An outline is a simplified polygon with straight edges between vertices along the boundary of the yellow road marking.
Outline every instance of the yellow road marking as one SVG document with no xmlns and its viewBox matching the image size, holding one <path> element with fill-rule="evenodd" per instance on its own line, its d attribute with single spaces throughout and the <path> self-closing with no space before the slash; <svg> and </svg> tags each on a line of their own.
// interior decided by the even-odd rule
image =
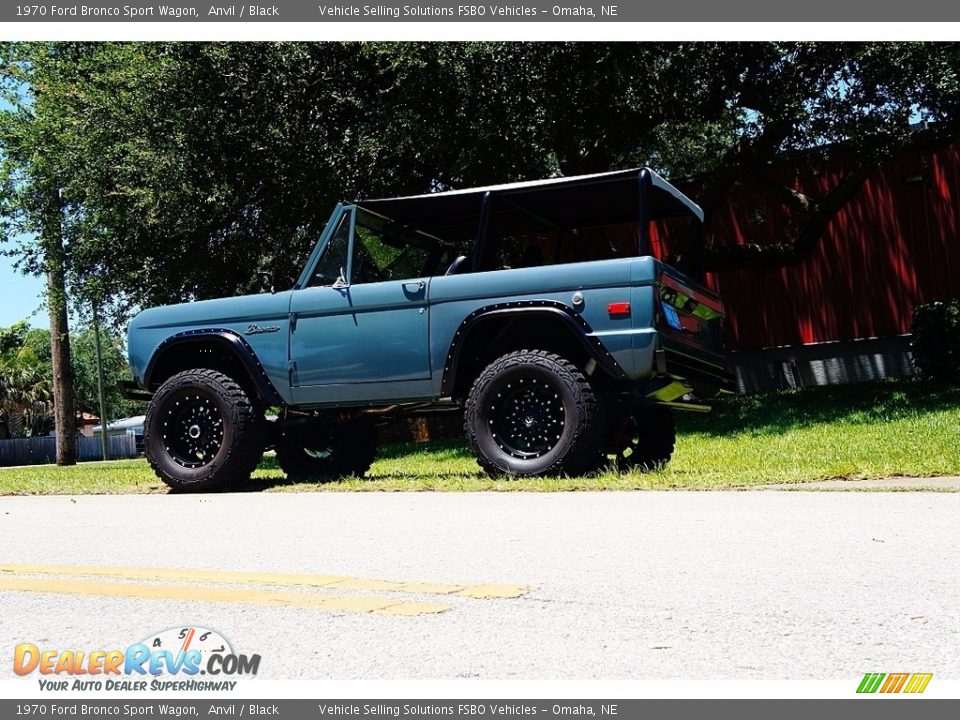
<svg viewBox="0 0 960 720">
<path fill-rule="evenodd" d="M 354 612 L 412 616 L 441 613 L 452 608 L 447 605 L 418 602 L 400 602 L 390 598 L 367 596 L 338 596 L 270 590 L 146 584 L 116 583 L 36 578 L 0 577 L 0 590 L 28 592 L 147 599 L 251 604 L 264 606 L 308 608 L 332 611 Z"/>
<path fill-rule="evenodd" d="M 470 585 L 462 584 L 379 580 L 331 575 L 206 570 L 163 568 L 111 567 L 30 564 L 24 565 L 8 565 L 0 565 L 0 573 L 109 577 L 143 580 L 165 580 L 207 583 L 303 586 L 368 591 L 381 591 L 420 594 L 457 595 L 474 599 L 500 599 L 517 598 L 529 592 L 531 588 L 524 585 L 496 584 L 482 584 Z"/>
</svg>

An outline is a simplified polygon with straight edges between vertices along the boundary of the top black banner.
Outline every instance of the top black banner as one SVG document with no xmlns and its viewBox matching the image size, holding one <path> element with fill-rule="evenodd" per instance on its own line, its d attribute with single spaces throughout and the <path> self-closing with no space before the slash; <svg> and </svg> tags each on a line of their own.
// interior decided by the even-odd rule
<svg viewBox="0 0 960 720">
<path fill-rule="evenodd" d="M 728 0 L 722 3 L 693 0 L 684 3 L 598 2 L 545 1 L 466 3 L 449 0 L 358 2 L 339 2 L 319 0 L 262 0 L 256 3 L 219 1 L 177 0 L 172 3 L 113 0 L 65 0 L 38 4 L 14 3 L 0 7 L 0 21 L 7 22 L 265 22 L 580 22 L 680 22 L 685 21 L 730 22 L 764 21 L 773 22 L 864 22 L 903 22 L 912 21 L 943 22 L 960 20 L 960 4 L 946 4 L 932 0 L 920 0 L 907 4 L 890 0 L 876 0 L 869 4 L 868 19 L 862 3 L 813 0 L 803 3 L 772 3 L 767 0 Z"/>
</svg>

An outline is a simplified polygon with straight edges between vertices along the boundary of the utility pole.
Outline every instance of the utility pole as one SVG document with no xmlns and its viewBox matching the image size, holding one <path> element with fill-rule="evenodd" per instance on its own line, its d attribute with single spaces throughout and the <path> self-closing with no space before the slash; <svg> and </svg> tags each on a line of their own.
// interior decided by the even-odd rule
<svg viewBox="0 0 960 720">
<path fill-rule="evenodd" d="M 104 388 L 105 384 L 102 359 L 99 316 L 97 300 L 92 300 L 92 317 L 95 345 L 95 354 L 100 412 L 102 460 L 109 460 L 109 440 L 107 430 L 108 421 L 105 392 Z"/>
</svg>

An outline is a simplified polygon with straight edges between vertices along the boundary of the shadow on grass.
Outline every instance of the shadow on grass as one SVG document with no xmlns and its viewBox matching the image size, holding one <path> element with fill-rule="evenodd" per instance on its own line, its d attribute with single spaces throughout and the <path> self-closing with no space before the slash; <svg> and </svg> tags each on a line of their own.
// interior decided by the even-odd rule
<svg viewBox="0 0 960 720">
<path fill-rule="evenodd" d="M 377 460 L 404 460 L 409 458 L 411 454 L 427 452 L 431 454 L 431 459 L 437 461 L 470 459 L 474 458 L 463 439 L 451 439 L 449 440 L 440 440 L 423 443 L 400 443 L 384 446 L 378 451 Z"/>
<path fill-rule="evenodd" d="M 401 470 L 395 470 L 385 475 L 369 475 L 363 478 L 346 478 L 342 480 L 332 480 L 320 478 L 292 480 L 284 476 L 275 456 L 265 454 L 258 466 L 258 472 L 263 471 L 280 474 L 269 477 L 254 477 L 241 486 L 230 486 L 222 488 L 219 492 L 258 492 L 274 488 L 299 486 L 324 485 L 330 487 L 343 486 L 366 481 L 373 482 L 383 479 L 415 480 L 421 478 L 426 474 L 433 480 L 455 479 L 465 477 L 462 472 L 432 472 L 427 473 Z M 389 461 L 406 460 L 416 454 L 429 454 L 432 462 L 440 462 L 447 460 L 472 459 L 472 455 L 462 440 L 445 440 L 422 443 L 400 443 L 381 446 L 378 452 L 377 461 Z M 172 494 L 179 491 L 170 490 Z"/>
<path fill-rule="evenodd" d="M 839 422 L 855 424 L 887 422 L 960 406 L 960 388 L 948 388 L 912 379 L 893 379 L 881 381 L 848 385 L 794 389 L 748 396 L 725 397 L 712 401 L 713 410 L 707 414 L 676 413 L 678 431 L 723 436 L 739 433 L 764 434 L 780 434 L 792 429 Z"/>
<path fill-rule="evenodd" d="M 960 406 L 960 388 L 947 388 L 911 379 L 893 379 L 852 385 L 794 389 L 748 396 L 723 397 L 712 402 L 713 410 L 708 414 L 676 412 L 678 432 L 702 434 L 717 437 L 740 434 L 775 435 L 801 428 L 834 423 L 865 424 L 887 422 Z M 454 439 L 417 443 L 400 443 L 381 446 L 376 461 L 400 463 L 414 459 L 418 455 L 428 455 L 432 465 L 473 459 L 464 440 Z M 254 492 L 286 486 L 308 486 L 315 484 L 348 486 L 358 482 L 354 477 L 340 481 L 294 481 L 284 478 L 275 457 L 268 455 L 260 463 L 259 470 L 269 472 L 273 477 L 256 477 L 241 487 L 226 488 L 232 492 Z M 401 466 L 365 479 L 374 482 L 380 479 L 415 480 L 428 475 L 432 479 L 442 480 L 466 477 L 463 472 L 426 472 L 409 470 Z"/>
<path fill-rule="evenodd" d="M 960 387 L 946 387 L 908 378 L 902 378 L 847 385 L 791 389 L 747 396 L 727 396 L 710 401 L 713 409 L 708 413 L 675 412 L 678 432 L 726 436 L 738 433 L 759 434 L 778 434 L 815 425 L 837 423 L 866 424 L 893 421 L 947 409 L 960 407 Z M 434 461 L 472 459 L 471 453 L 463 440 L 456 439 L 421 443 L 403 443 L 382 447 L 377 460 L 400 460 L 409 458 L 413 453 L 430 453 Z"/>
</svg>

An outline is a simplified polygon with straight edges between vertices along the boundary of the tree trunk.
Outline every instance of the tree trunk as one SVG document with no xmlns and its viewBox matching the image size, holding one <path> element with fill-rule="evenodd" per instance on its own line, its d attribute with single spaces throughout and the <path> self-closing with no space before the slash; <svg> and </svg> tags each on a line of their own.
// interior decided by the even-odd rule
<svg viewBox="0 0 960 720">
<path fill-rule="evenodd" d="M 67 311 L 67 299 L 65 278 L 62 209 L 58 192 L 56 198 L 57 217 L 49 222 L 43 240 L 45 248 L 45 261 L 47 273 L 47 299 L 50 327 L 56 445 L 56 464 L 60 466 L 76 464 L 75 393 L 71 361 L 70 341 Z"/>
</svg>

